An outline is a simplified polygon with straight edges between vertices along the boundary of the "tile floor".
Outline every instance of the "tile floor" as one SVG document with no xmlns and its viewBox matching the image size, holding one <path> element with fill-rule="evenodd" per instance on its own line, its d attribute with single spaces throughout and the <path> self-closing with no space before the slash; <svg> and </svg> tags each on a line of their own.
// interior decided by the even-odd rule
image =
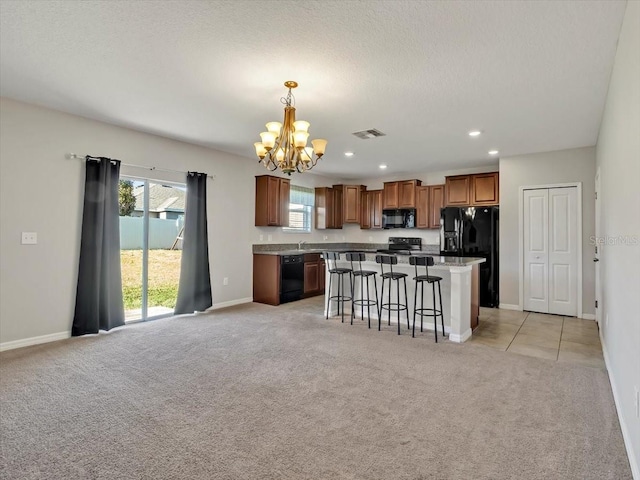
<svg viewBox="0 0 640 480">
<path fill-rule="evenodd" d="M 518 354 L 566 362 L 576 363 L 597 368 L 605 368 L 597 325 L 595 321 L 552 315 L 497 309 L 481 308 L 479 326 L 473 333 L 472 342 L 486 345 L 501 350 Z"/>
</svg>

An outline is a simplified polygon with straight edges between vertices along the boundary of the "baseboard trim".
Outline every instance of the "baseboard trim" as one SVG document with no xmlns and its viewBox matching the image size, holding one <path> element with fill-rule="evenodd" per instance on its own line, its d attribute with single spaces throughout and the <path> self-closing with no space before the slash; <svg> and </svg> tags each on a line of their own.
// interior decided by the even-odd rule
<svg viewBox="0 0 640 480">
<path fill-rule="evenodd" d="M 215 303 L 210 307 L 206 310 L 207 312 L 229 307 L 253 302 L 253 297 L 246 297 L 242 298 L 225 302 Z"/>
<path fill-rule="evenodd" d="M 604 359 L 609 379 L 618 416 L 618 418 L 625 446 L 633 477 L 636 480 L 640 480 L 640 466 L 632 448 L 630 435 L 625 422 L 623 419 L 620 401 L 617 387 L 613 376 L 609 367 L 610 363 L 607 349 L 602 337 L 603 330 L 600 330 L 600 338 L 602 346 Z"/>
<path fill-rule="evenodd" d="M 454 334 L 450 334 L 448 339 L 452 342 L 458 343 L 462 343 L 469 339 L 472 335 L 472 331 L 470 328 L 464 332 L 460 335 Z"/>
<path fill-rule="evenodd" d="M 18 340 L 0 343 L 0 352 L 30 346 L 66 339 L 70 338 L 70 334 L 69 330 L 64 332 L 61 332 Z"/>
<path fill-rule="evenodd" d="M 580 318 L 587 320 L 595 320 L 595 314 L 589 314 L 583 313 Z"/>
<path fill-rule="evenodd" d="M 509 310 L 522 311 L 522 308 L 518 305 L 501 303 L 500 302 L 499 307 L 500 309 Z"/>
</svg>

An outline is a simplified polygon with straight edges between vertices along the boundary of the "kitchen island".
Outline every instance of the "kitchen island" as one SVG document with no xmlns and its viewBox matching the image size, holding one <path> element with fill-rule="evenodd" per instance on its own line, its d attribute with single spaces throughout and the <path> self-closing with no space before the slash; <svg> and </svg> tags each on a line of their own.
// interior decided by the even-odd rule
<svg viewBox="0 0 640 480">
<path fill-rule="evenodd" d="M 479 264 L 485 262 L 484 258 L 429 255 L 434 259 L 435 265 L 429 268 L 429 274 L 442 277 L 441 286 L 445 329 L 451 342 L 462 343 L 471 337 L 472 330 L 478 324 L 479 306 Z M 409 264 L 409 255 L 398 255 L 398 264 L 393 266 L 394 271 L 407 274 L 408 315 L 411 325 L 413 321 L 413 311 L 415 284 L 413 280 L 415 273 L 414 266 Z M 380 272 L 380 265 L 375 262 L 376 253 L 366 253 L 366 261 L 362 263 L 362 269 Z M 425 308 L 432 307 L 431 288 L 425 285 Z M 332 301 L 327 313 L 325 299 L 325 315 L 333 316 L 337 314 L 337 303 Z M 433 317 L 424 317 L 423 321 L 426 329 L 433 330 Z M 341 259 L 336 264 L 340 267 L 351 267 L 342 254 Z M 375 299 L 373 282 L 369 281 L 369 298 Z M 325 295 L 329 295 L 329 274 L 327 270 L 326 274 Z M 356 298 L 360 298 L 360 284 L 358 279 L 355 286 Z M 356 306 L 355 313 L 356 318 L 362 318 L 362 309 Z M 406 325 L 405 311 L 401 311 L 400 318 L 402 325 Z M 336 295 L 337 281 L 331 284 L 332 290 L 331 295 Z M 377 275 L 378 295 L 380 295 L 381 281 L 380 275 Z M 398 320 L 396 315 L 391 311 L 391 322 L 395 324 Z M 377 321 L 377 313 L 373 307 L 370 315 Z M 386 310 L 382 316 L 383 324 L 387 322 L 388 316 Z M 395 286 L 392 290 L 393 302 L 396 298 Z M 404 299 L 404 293 L 401 288 L 400 297 L 402 303 Z M 420 317 L 416 316 L 416 322 L 420 322 Z M 367 314 L 366 306 L 364 312 L 365 319 Z M 424 266 L 419 273 L 424 274 Z M 346 285 L 347 293 L 350 287 Z M 438 316 L 438 326 L 440 321 Z"/>
</svg>

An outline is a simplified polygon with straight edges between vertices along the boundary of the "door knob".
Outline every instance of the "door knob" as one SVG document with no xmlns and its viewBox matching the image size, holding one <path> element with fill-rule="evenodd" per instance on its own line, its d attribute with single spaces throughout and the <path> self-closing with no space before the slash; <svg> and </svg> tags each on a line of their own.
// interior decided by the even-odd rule
<svg viewBox="0 0 640 480">
<path fill-rule="evenodd" d="M 594 257 L 593 262 L 599 262 L 599 258 L 595 258 Z"/>
</svg>

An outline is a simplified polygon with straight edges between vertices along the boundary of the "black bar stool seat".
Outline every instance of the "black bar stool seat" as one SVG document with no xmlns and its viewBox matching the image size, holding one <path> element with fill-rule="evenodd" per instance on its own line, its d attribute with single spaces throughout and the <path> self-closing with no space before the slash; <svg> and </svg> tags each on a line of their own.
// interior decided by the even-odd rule
<svg viewBox="0 0 640 480">
<path fill-rule="evenodd" d="M 398 316 L 398 335 L 400 335 L 400 311 L 407 311 L 407 328 L 410 328 L 409 322 L 406 280 L 407 274 L 393 271 L 393 266 L 399 262 L 395 255 L 376 255 L 376 263 L 380 264 L 381 268 L 382 285 L 378 326 L 379 332 L 381 329 L 381 322 L 382 310 L 388 310 L 388 325 L 390 325 L 391 311 L 397 312 Z M 392 281 L 396 282 L 397 297 L 396 302 L 393 302 L 391 297 Z M 401 279 L 404 283 L 405 303 L 400 303 L 400 283 Z M 384 299 L 385 283 L 388 279 L 389 285 L 388 301 L 385 303 Z M 385 272 L 385 265 L 389 265 L 389 270 Z"/>
<path fill-rule="evenodd" d="M 329 276 L 329 285 L 328 290 L 325 294 L 327 298 L 326 311 L 326 320 L 328 318 L 331 301 L 336 301 L 338 309 L 338 315 L 342 315 L 342 323 L 344 323 L 344 306 L 346 301 L 352 301 L 353 297 L 353 286 L 351 280 L 352 269 L 344 267 L 338 267 L 336 262 L 340 259 L 340 254 L 337 252 L 323 252 L 323 258 L 325 259 Z M 349 296 L 345 295 L 344 288 L 344 275 L 349 275 L 349 283 L 351 287 L 351 295 Z M 336 295 L 331 295 L 332 277 L 337 274 L 338 286 L 338 290 Z M 353 316 L 353 307 L 352 309 L 352 318 Z"/>
<path fill-rule="evenodd" d="M 433 257 L 427 256 L 411 256 L 409 259 L 410 264 L 414 265 L 415 273 L 413 280 L 415 281 L 414 304 L 413 327 L 412 337 L 415 337 L 415 331 L 416 315 L 420 315 L 420 331 L 423 332 L 423 316 L 433 316 L 434 322 L 434 328 L 435 340 L 436 344 L 438 340 L 437 329 L 437 316 L 441 316 L 442 333 L 443 337 L 445 336 L 441 289 L 441 283 L 442 277 L 429 275 L 428 268 L 434 265 Z M 424 283 L 431 284 L 432 288 L 432 301 L 433 307 L 428 308 L 424 306 Z M 438 287 L 438 295 L 439 305 L 436 301 L 436 296 L 435 287 L 436 283 Z M 417 305 L 418 289 L 420 285 L 420 306 Z M 425 267 L 424 274 L 419 274 L 418 266 Z"/>
<path fill-rule="evenodd" d="M 355 314 L 355 306 L 361 306 L 361 316 L 364 320 L 364 307 L 367 306 L 368 328 L 371 328 L 370 307 L 375 305 L 378 313 L 378 300 L 376 276 L 377 271 L 365 270 L 362 267 L 362 261 L 365 261 L 366 255 L 362 252 L 347 252 L 346 259 L 351 262 L 351 289 L 353 298 L 352 301 L 352 312 L 351 323 L 352 325 Z M 369 295 L 369 278 L 373 277 L 376 300 L 372 300 Z M 356 300 L 354 290 L 355 284 L 355 280 L 360 276 L 360 298 Z M 366 299 L 365 296 L 365 278 L 366 280 Z M 357 268 L 353 263 L 357 261 Z"/>
</svg>

